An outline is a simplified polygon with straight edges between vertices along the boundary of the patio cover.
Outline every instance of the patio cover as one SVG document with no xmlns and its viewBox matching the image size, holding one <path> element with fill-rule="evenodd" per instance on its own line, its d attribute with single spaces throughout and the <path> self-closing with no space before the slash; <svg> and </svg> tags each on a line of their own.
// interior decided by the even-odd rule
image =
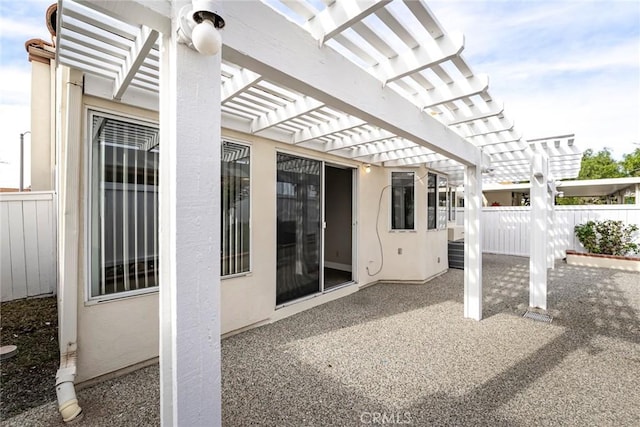
<svg viewBox="0 0 640 427">
<path fill-rule="evenodd" d="M 268 0 L 263 2 L 224 2 L 221 13 L 230 24 L 223 30 L 222 97 L 222 126 L 366 163 L 388 167 L 413 167 L 423 165 L 449 175 L 452 184 L 462 184 L 464 164 L 476 163 L 479 149 L 484 171 L 483 183 L 530 180 L 530 159 L 535 150 L 544 151 L 550 160 L 550 173 L 555 180 L 577 177 L 582 154 L 571 136 L 525 141 L 505 112 L 504 105 L 489 93 L 488 76 L 474 73 L 462 55 L 464 36 L 446 32 L 424 1 L 286 1 Z M 149 18 L 149 13 L 166 16 L 169 1 L 142 2 L 122 1 L 117 7 L 104 1 L 65 1 L 60 6 L 56 49 L 59 63 L 85 72 L 85 93 L 158 110 L 159 56 L 158 32 L 164 23 Z M 287 26 L 301 26 L 320 50 L 324 45 L 332 49 L 332 58 L 343 60 L 335 75 L 320 75 L 322 83 L 315 85 L 292 78 L 294 68 L 303 66 L 302 74 L 308 76 L 315 52 L 296 50 L 296 40 L 287 37 Z M 278 44 L 270 49 L 260 49 L 265 33 L 272 33 Z M 386 102 L 400 111 L 374 107 Z M 126 12 L 127 22 L 113 12 L 118 9 Z M 267 58 L 253 59 L 264 51 Z"/>
<path fill-rule="evenodd" d="M 59 0 L 56 50 L 58 63 L 83 72 L 83 81 L 69 90 L 69 105 L 79 105 L 81 87 L 85 94 L 160 111 L 160 140 L 167 155 L 160 156 L 160 220 L 160 323 L 161 409 L 163 425 L 220 424 L 219 280 L 216 259 L 220 231 L 215 227 L 220 210 L 215 184 L 219 178 L 219 150 L 220 126 L 384 167 L 414 167 L 422 165 L 449 174 L 452 184 L 464 182 L 466 203 L 465 240 L 464 317 L 480 320 L 482 316 L 482 264 L 480 246 L 481 182 L 522 181 L 538 175 L 536 224 L 544 228 L 550 196 L 547 178 L 559 179 L 577 176 L 581 157 L 572 137 L 524 141 L 504 112 L 503 106 L 488 93 L 488 77 L 474 74 L 461 54 L 465 42 L 461 35 L 447 34 L 423 1 L 315 1 L 223 2 L 221 13 L 225 20 L 222 58 L 202 57 L 177 42 L 175 27 L 181 1 L 125 0 Z M 78 202 L 79 184 L 71 179 L 62 191 L 62 235 L 63 288 L 74 286 L 77 256 L 77 212 L 64 206 Z M 546 242 L 543 230 L 531 259 L 540 274 L 532 276 L 532 306 L 546 308 Z M 67 134 L 79 145 L 79 116 L 67 119 Z M 65 165 L 78 165 L 77 150 L 66 150 Z M 212 197 L 203 198 L 197 187 L 209 188 L 214 183 Z M 164 54 L 160 54 L 158 40 L 163 40 Z M 212 85 L 203 84 L 210 76 Z"/>
</svg>

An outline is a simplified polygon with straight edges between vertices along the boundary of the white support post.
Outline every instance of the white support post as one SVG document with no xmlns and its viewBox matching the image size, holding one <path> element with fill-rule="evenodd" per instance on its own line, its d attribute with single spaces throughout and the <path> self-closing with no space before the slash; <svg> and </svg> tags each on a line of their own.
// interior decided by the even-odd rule
<svg viewBox="0 0 640 427">
<path fill-rule="evenodd" d="M 547 248 L 547 269 L 555 269 L 555 232 L 556 234 L 555 219 L 556 214 L 555 209 L 555 196 L 557 191 L 552 177 L 549 173 L 548 182 L 553 185 L 547 185 L 547 196 L 546 200 L 548 208 L 547 223 L 547 231 L 548 235 Z"/>
<path fill-rule="evenodd" d="M 464 181 L 465 207 L 464 227 L 465 231 L 464 252 L 464 317 L 480 321 L 482 317 L 482 264 L 481 231 L 482 197 L 482 177 L 480 165 L 465 167 Z"/>
<path fill-rule="evenodd" d="M 548 205 L 548 215 L 547 228 L 548 237 L 547 246 L 547 268 L 551 269 L 555 269 L 555 230 L 556 232 L 555 223 L 555 209 L 554 205 L 555 199 L 555 195 L 552 193 L 548 193 L 547 201 Z"/>
<path fill-rule="evenodd" d="M 220 56 L 204 56 L 177 42 L 177 26 L 178 6 L 172 2 L 172 32 L 163 34 L 160 75 L 160 206 L 160 356 L 161 426 L 221 426 L 220 286 L 219 275 L 220 216 L 220 167 L 221 83 Z"/>
<path fill-rule="evenodd" d="M 635 204 L 639 206 L 640 206 L 640 184 L 636 184 L 635 187 Z"/>
<path fill-rule="evenodd" d="M 549 206 L 548 173 L 548 158 L 542 153 L 536 152 L 533 157 L 530 196 L 531 194 L 531 222 L 530 245 L 530 291 L 529 306 L 547 310 L 547 283 L 548 251 L 547 244 L 548 240 Z"/>
</svg>

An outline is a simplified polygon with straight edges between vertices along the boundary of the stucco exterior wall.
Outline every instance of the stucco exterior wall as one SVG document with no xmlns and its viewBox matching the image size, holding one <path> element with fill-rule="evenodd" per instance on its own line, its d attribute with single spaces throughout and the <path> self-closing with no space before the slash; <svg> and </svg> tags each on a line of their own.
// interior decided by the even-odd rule
<svg viewBox="0 0 640 427">
<path fill-rule="evenodd" d="M 223 130 L 223 138 L 251 145 L 251 246 L 252 266 L 249 274 L 221 279 L 221 333 L 227 334 L 255 325 L 272 321 L 349 294 L 364 286 L 379 281 L 411 281 L 422 282 L 447 270 L 447 230 L 426 231 L 426 189 L 424 180 L 416 181 L 416 231 L 390 231 L 390 196 L 391 170 L 374 166 L 369 174 L 356 162 L 306 149 L 228 130 Z M 355 169 L 354 211 L 356 227 L 354 270 L 354 284 L 276 309 L 276 156 L 279 151 L 338 164 Z M 159 347 L 158 292 L 100 302 L 89 301 L 86 294 L 88 287 L 86 235 L 87 212 L 83 200 L 81 219 L 83 225 L 78 240 L 83 257 L 78 274 L 78 382 L 85 381 L 157 357 Z M 157 112 L 124 106 L 85 95 L 83 99 L 83 114 L 92 109 L 148 120 L 157 120 Z M 85 116 L 82 131 L 82 161 L 87 162 L 86 122 Z M 84 163 L 82 167 L 81 194 L 87 199 L 87 172 Z M 427 169 L 415 167 L 416 178 L 426 175 Z M 376 230 L 376 218 L 382 245 L 383 263 Z"/>
<path fill-rule="evenodd" d="M 75 147 L 81 150 L 82 163 L 81 168 L 82 174 L 80 194 L 84 195 L 81 205 L 81 232 L 79 236 L 79 252 L 83 257 L 84 262 L 79 262 L 78 277 L 78 374 L 77 381 L 81 382 L 102 375 L 157 357 L 159 352 L 159 317 L 158 313 L 159 301 L 157 292 L 132 297 L 128 297 L 98 303 L 90 301 L 87 294 L 89 287 L 87 235 L 88 208 L 84 203 L 88 198 L 88 181 L 86 163 L 90 145 L 86 138 L 87 110 L 93 109 L 145 120 L 157 121 L 157 113 L 150 111 L 112 103 L 93 97 L 83 96 L 82 147 Z"/>
<path fill-rule="evenodd" d="M 30 138 L 31 154 L 30 158 L 31 166 L 31 191 L 54 191 L 54 180 L 55 148 L 52 122 L 54 117 L 53 100 L 53 86 L 55 81 L 52 75 L 55 71 L 55 63 L 51 65 L 37 61 L 32 61 L 31 88 L 31 131 Z M 30 141 L 25 136 L 25 146 Z"/>
</svg>

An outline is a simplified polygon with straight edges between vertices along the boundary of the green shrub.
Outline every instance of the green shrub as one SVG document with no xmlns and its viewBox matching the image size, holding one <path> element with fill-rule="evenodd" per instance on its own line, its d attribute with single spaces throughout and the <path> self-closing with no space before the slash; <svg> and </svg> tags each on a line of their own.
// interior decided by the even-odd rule
<svg viewBox="0 0 640 427">
<path fill-rule="evenodd" d="M 589 253 L 624 256 L 630 254 L 635 254 L 639 252 L 640 246 L 634 242 L 634 233 L 640 230 L 636 224 L 625 225 L 620 221 L 606 220 L 604 221 L 589 221 L 584 224 L 576 225 L 574 229 L 577 238 Z"/>
</svg>

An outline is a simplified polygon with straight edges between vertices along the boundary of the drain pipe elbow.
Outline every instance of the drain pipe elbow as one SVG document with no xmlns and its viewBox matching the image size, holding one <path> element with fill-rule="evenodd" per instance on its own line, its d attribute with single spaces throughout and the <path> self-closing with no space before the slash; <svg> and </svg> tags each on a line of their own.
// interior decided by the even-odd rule
<svg viewBox="0 0 640 427">
<path fill-rule="evenodd" d="M 82 409 L 79 405 L 76 395 L 74 383 L 75 375 L 75 366 L 72 367 L 60 368 L 56 375 L 56 391 L 59 409 L 59 411 L 65 423 L 73 421 L 82 415 Z"/>
</svg>

